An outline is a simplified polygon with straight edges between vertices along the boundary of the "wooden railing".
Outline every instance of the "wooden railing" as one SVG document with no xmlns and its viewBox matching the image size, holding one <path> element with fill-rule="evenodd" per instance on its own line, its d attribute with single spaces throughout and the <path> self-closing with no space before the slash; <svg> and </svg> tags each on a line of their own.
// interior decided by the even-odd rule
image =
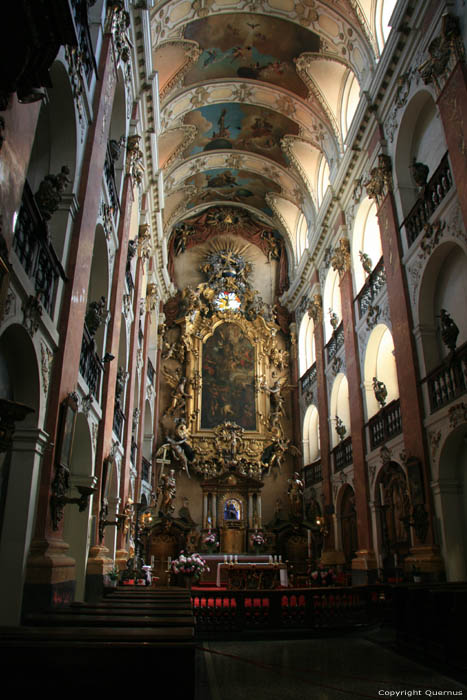
<svg viewBox="0 0 467 700">
<path fill-rule="evenodd" d="M 24 185 L 22 201 L 18 215 L 14 233 L 13 247 L 18 258 L 28 277 L 33 281 L 36 293 L 47 312 L 52 316 L 54 298 L 59 278 L 67 279 L 50 241 L 47 226 L 43 219 L 27 181 Z"/>
<path fill-rule="evenodd" d="M 370 446 L 371 450 L 385 443 L 389 440 L 402 432 L 401 416 L 400 409 L 400 401 L 397 399 L 385 406 L 374 416 L 370 420 L 368 424 L 370 439 Z"/>
<path fill-rule="evenodd" d="M 115 178 L 115 172 L 114 163 L 109 144 L 107 147 L 104 168 L 105 179 L 109 196 L 111 206 L 114 213 L 116 213 L 120 206 Z"/>
<path fill-rule="evenodd" d="M 150 482 L 151 466 L 151 462 L 145 458 L 143 456 L 142 459 L 142 464 L 141 477 L 143 481 Z"/>
<path fill-rule="evenodd" d="M 423 381 L 427 381 L 429 396 L 431 413 L 448 404 L 466 392 L 467 388 L 467 343 L 465 343 L 443 362 L 443 364 L 430 373 Z"/>
<path fill-rule="evenodd" d="M 340 471 L 346 467 L 351 465 L 353 461 L 352 442 L 351 435 L 337 445 L 332 451 L 334 458 L 334 471 L 336 472 Z"/>
<path fill-rule="evenodd" d="M 192 591 L 192 603 L 198 637 L 205 638 L 214 637 L 257 630 L 266 632 L 286 630 L 329 629 L 343 627 L 359 626 L 385 620 L 391 607 L 392 588 L 386 585 L 356 587 L 329 587 L 302 589 L 290 589 L 235 591 Z"/>
<path fill-rule="evenodd" d="M 87 0 L 71 0 L 78 38 L 79 48 L 82 60 L 84 65 L 86 78 L 89 84 L 93 72 L 97 72 L 97 67 L 89 29 L 88 16 L 88 6 L 89 4 Z"/>
<path fill-rule="evenodd" d="M 147 370 L 147 376 L 150 383 L 150 384 L 154 384 L 155 372 L 154 368 L 150 359 L 148 357 Z"/>
<path fill-rule="evenodd" d="M 322 476 L 321 459 L 311 464 L 305 466 L 303 471 L 305 486 L 313 485 L 322 481 Z"/>
<path fill-rule="evenodd" d="M 402 224 L 400 229 L 405 228 L 408 243 L 409 247 L 413 244 L 425 225 L 452 187 L 453 181 L 448 159 L 448 154 L 446 153 L 435 172 L 426 185 L 423 192 L 417 200 L 414 206 Z"/>
<path fill-rule="evenodd" d="M 120 406 L 116 403 L 115 405 L 113 421 L 113 430 L 116 435 L 121 442 L 122 439 L 123 425 L 125 420 L 125 416 Z"/>
</svg>

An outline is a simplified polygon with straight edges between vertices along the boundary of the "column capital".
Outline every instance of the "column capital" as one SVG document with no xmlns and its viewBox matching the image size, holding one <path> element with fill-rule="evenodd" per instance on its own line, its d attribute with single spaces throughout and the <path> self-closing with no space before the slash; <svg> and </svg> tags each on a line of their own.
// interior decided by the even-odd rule
<svg viewBox="0 0 467 700">
<path fill-rule="evenodd" d="M 350 245 L 349 238 L 344 237 L 339 240 L 338 245 L 334 248 L 331 259 L 331 265 L 333 269 L 338 271 L 341 278 L 349 270 L 351 265 Z"/>
<path fill-rule="evenodd" d="M 378 207 L 385 198 L 388 193 L 393 190 L 392 169 L 392 162 L 390 156 L 380 153 L 378 156 L 378 165 L 373 168 L 370 172 L 370 177 L 364 183 L 368 197 L 375 200 Z"/>
<path fill-rule="evenodd" d="M 418 67 L 418 71 L 426 86 L 432 84 L 439 95 L 457 63 L 465 60 L 465 53 L 461 34 L 457 17 L 447 13 L 442 16 L 442 20 L 440 34 L 432 40 L 428 47 L 428 58 Z"/>
<path fill-rule="evenodd" d="M 313 320 L 315 324 L 321 323 L 323 319 L 323 313 L 322 298 L 321 294 L 317 293 L 312 296 L 312 298 L 307 309 L 309 317 Z"/>
</svg>

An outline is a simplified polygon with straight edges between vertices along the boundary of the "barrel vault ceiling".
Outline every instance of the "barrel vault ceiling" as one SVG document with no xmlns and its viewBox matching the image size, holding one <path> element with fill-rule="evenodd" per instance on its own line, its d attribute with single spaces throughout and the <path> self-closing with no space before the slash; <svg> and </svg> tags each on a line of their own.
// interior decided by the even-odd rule
<svg viewBox="0 0 467 700">
<path fill-rule="evenodd" d="M 308 227 L 312 227 L 323 194 L 345 151 L 347 130 L 361 93 L 371 76 L 378 57 L 378 24 L 381 20 L 380 0 L 250 0 L 173 0 L 157 3 L 152 10 L 151 21 L 154 65 L 159 75 L 161 130 L 159 141 L 159 167 L 163 170 L 165 189 L 164 227 L 166 231 L 212 206 L 242 207 L 255 220 L 274 228 L 283 236 L 289 255 L 296 256 L 296 228 L 305 216 Z"/>
</svg>

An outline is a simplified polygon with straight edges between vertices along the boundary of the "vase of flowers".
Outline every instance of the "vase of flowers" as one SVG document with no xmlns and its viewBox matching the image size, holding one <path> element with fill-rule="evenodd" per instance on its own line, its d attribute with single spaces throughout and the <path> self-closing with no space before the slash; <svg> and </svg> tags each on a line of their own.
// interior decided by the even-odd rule
<svg viewBox="0 0 467 700">
<path fill-rule="evenodd" d="M 251 540 L 255 553 L 258 554 L 261 552 L 266 542 L 264 535 L 261 531 L 257 531 L 252 535 Z"/>
<path fill-rule="evenodd" d="M 336 580 L 336 575 L 333 569 L 330 568 L 328 569 L 321 567 L 311 573 L 311 579 L 312 585 L 314 584 L 318 586 L 328 586 L 334 584 Z"/>
<path fill-rule="evenodd" d="M 215 533 L 212 533 L 210 529 L 207 534 L 203 539 L 203 543 L 209 553 L 214 553 L 218 550 L 219 542 Z"/>
<path fill-rule="evenodd" d="M 201 558 L 199 554 L 195 553 L 188 554 L 182 550 L 177 559 L 172 560 L 170 567 L 170 571 L 178 577 L 182 577 L 184 582 L 185 587 L 191 588 L 193 582 L 199 580 L 201 576 L 205 571 L 209 571 L 205 560 Z"/>
</svg>

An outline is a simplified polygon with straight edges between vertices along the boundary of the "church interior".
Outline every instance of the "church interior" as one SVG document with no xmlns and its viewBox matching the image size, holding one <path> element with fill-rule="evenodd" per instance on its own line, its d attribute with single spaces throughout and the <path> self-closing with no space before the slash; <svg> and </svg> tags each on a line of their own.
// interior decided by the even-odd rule
<svg viewBox="0 0 467 700">
<path fill-rule="evenodd" d="M 399 655 L 393 666 L 374 657 L 374 668 L 398 679 L 399 689 L 445 688 L 460 696 L 467 678 L 462 638 L 467 618 L 467 149 L 466 0 L 20 0 L 3 24 L 0 100 L 0 646 L 13 664 L 28 650 L 40 673 L 60 647 L 67 673 L 91 662 L 92 648 L 118 674 L 125 663 L 157 666 L 168 675 L 184 664 L 187 697 L 209 700 L 234 697 L 262 697 L 276 665 L 322 658 L 320 683 L 294 687 L 290 670 L 266 697 L 376 697 L 391 693 L 356 683 L 376 652 L 387 653 L 390 629 Z M 221 655 L 267 669 L 269 680 L 236 686 L 239 668 L 221 669 Z M 347 691 L 331 685 L 333 668 L 341 668 Z M 428 677 L 418 661 L 451 676 Z M 267 652 L 257 638 L 283 640 Z"/>
</svg>

